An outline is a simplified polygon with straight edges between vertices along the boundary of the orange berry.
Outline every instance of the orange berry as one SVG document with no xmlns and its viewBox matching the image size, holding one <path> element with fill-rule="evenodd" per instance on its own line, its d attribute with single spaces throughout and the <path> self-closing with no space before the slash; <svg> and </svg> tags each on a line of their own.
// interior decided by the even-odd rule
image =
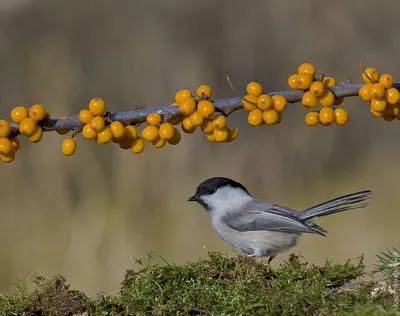
<svg viewBox="0 0 400 316">
<path fill-rule="evenodd" d="M 335 118 L 334 116 L 335 122 L 339 125 L 343 125 L 347 123 L 349 119 L 349 115 L 347 111 L 345 109 L 341 108 L 336 108 L 334 111 Z"/>
<path fill-rule="evenodd" d="M 166 139 L 165 139 L 158 137 L 156 140 L 152 141 L 153 146 L 156 148 L 160 148 L 164 147 L 166 143 Z"/>
<path fill-rule="evenodd" d="M 91 124 L 89 123 L 85 125 L 82 130 L 82 135 L 85 139 L 92 140 L 90 139 L 95 139 L 97 135 L 96 131 L 93 129 Z"/>
<path fill-rule="evenodd" d="M 191 122 L 189 117 L 185 117 L 182 121 L 181 123 L 181 127 L 184 132 L 188 134 L 189 134 L 193 133 L 196 129 L 196 125 L 195 127 Z"/>
<path fill-rule="evenodd" d="M 225 127 L 221 128 L 215 129 L 213 133 L 216 141 L 218 142 L 222 142 L 226 140 L 228 137 L 228 129 Z"/>
<path fill-rule="evenodd" d="M 325 76 L 322 82 L 327 86 L 335 86 L 337 84 L 335 79 L 332 77 L 327 76 L 326 78 Z"/>
<path fill-rule="evenodd" d="M 187 89 L 182 89 L 184 90 L 179 90 L 175 95 L 175 101 L 179 103 L 180 103 L 184 100 L 192 97 L 192 95 L 191 91 Z"/>
<path fill-rule="evenodd" d="M 177 102 L 173 102 L 175 103 L 170 104 L 170 106 L 179 106 L 179 103 Z"/>
<path fill-rule="evenodd" d="M 105 122 L 103 117 L 101 116 L 94 116 L 90 123 L 94 131 L 98 133 L 102 131 L 105 127 Z"/>
<path fill-rule="evenodd" d="M 120 138 L 124 136 L 125 132 L 125 128 L 123 124 L 121 122 L 117 121 L 113 121 L 109 126 L 113 136 L 113 138 Z"/>
<path fill-rule="evenodd" d="M 90 113 L 91 111 L 94 116 L 99 116 L 104 114 L 105 110 L 106 110 L 104 100 L 100 98 L 93 98 L 89 103 L 89 107 Z"/>
<path fill-rule="evenodd" d="M 105 144 L 111 141 L 113 137 L 113 134 L 109 126 L 106 126 L 101 132 L 97 133 L 97 142 L 100 144 Z"/>
<path fill-rule="evenodd" d="M 0 154 L 0 160 L 6 163 L 8 163 L 12 162 L 15 158 L 15 150 L 13 150 L 8 154 Z"/>
<path fill-rule="evenodd" d="M 213 127 L 217 128 L 221 128 L 226 126 L 227 120 L 225 116 L 223 115 L 216 115 L 211 121 Z"/>
<path fill-rule="evenodd" d="M 211 141 L 209 142 L 214 142 L 216 141 L 215 137 L 214 132 L 210 132 L 212 133 L 206 133 L 206 136 L 207 140 Z"/>
<path fill-rule="evenodd" d="M 9 139 L 5 137 L 1 137 L 0 140 L 0 154 L 5 155 L 10 154 L 14 149 L 10 140 L 11 139 Z"/>
<path fill-rule="evenodd" d="M 177 145 L 181 140 L 181 134 L 179 130 L 175 128 L 174 129 L 174 134 L 172 138 L 171 139 L 167 139 L 168 143 L 172 145 Z"/>
<path fill-rule="evenodd" d="M 381 100 L 373 99 L 370 101 L 370 105 L 373 110 L 379 112 L 385 111 L 387 106 L 387 101 L 385 100 Z"/>
<path fill-rule="evenodd" d="M 173 117 L 170 121 L 169 123 L 173 124 L 171 125 L 176 125 L 180 124 L 183 118 L 183 116 L 181 115 L 179 116 Z"/>
<path fill-rule="evenodd" d="M 197 90 L 196 93 L 197 95 L 206 99 L 210 99 L 212 94 L 212 88 L 210 86 L 206 85 L 200 85 Z"/>
<path fill-rule="evenodd" d="M 270 95 L 266 94 L 261 94 L 257 99 L 257 106 L 261 111 L 267 110 L 272 108 L 274 103 L 273 100 L 273 99 Z"/>
<path fill-rule="evenodd" d="M 16 137 L 12 138 L 10 140 L 13 147 L 15 151 L 19 151 L 18 150 L 20 147 L 20 142 L 18 138 Z"/>
<path fill-rule="evenodd" d="M 31 142 L 36 143 L 40 141 L 42 139 L 43 135 L 43 130 L 41 126 L 38 126 L 35 132 L 35 133 L 28 137 L 28 138 Z"/>
<path fill-rule="evenodd" d="M 344 100 L 344 97 L 340 97 L 342 98 L 336 98 L 334 102 L 334 106 L 335 104 L 337 106 L 342 104 Z"/>
<path fill-rule="evenodd" d="M 125 131 L 124 135 L 128 137 L 128 139 L 134 139 L 138 137 L 138 132 L 135 126 L 129 125 L 125 127 Z"/>
<path fill-rule="evenodd" d="M 388 88 L 385 92 L 385 97 L 386 101 L 390 104 L 397 104 L 400 100 L 400 92 L 395 88 Z"/>
<path fill-rule="evenodd" d="M 387 89 L 391 88 L 394 82 L 393 76 L 389 74 L 382 74 L 379 79 L 379 83 L 386 89 Z"/>
<path fill-rule="evenodd" d="M 23 106 L 17 106 L 12 109 L 10 113 L 11 118 L 14 122 L 18 124 L 22 122 L 21 121 L 29 116 L 29 112 L 27 108 Z"/>
<path fill-rule="evenodd" d="M 370 101 L 372 98 L 370 92 L 370 91 L 372 84 L 368 83 L 366 84 L 364 84 L 360 89 L 358 93 L 362 100 L 366 101 Z"/>
<path fill-rule="evenodd" d="M 279 117 L 278 112 L 274 109 L 268 109 L 270 110 L 263 111 L 263 119 L 266 124 L 270 125 L 275 124 L 279 121 Z"/>
<path fill-rule="evenodd" d="M 247 94 L 256 96 L 257 97 L 261 95 L 263 91 L 262 85 L 257 82 L 251 82 L 247 84 L 246 89 Z"/>
<path fill-rule="evenodd" d="M 331 125 L 334 119 L 334 110 L 330 107 L 325 107 L 321 109 L 319 113 L 319 118 L 321 125 L 326 126 L 327 126 Z"/>
<path fill-rule="evenodd" d="M 388 104 L 386 109 L 383 113 L 383 118 L 387 121 L 391 121 L 400 115 L 400 106 L 397 104 Z"/>
<path fill-rule="evenodd" d="M 30 117 L 36 121 L 40 121 L 46 118 L 46 114 L 47 114 L 45 107 L 39 104 L 34 104 L 29 110 L 29 117 Z"/>
<path fill-rule="evenodd" d="M 84 109 L 79 112 L 79 119 L 81 123 L 86 124 L 90 123 L 93 118 L 93 116 L 92 112 L 86 109 Z"/>
<path fill-rule="evenodd" d="M 72 138 L 68 138 L 64 139 L 61 146 L 61 150 L 64 155 L 69 156 L 73 155 L 75 153 L 77 145 L 76 146 L 76 141 Z"/>
<path fill-rule="evenodd" d="M 373 116 L 377 118 L 379 118 L 383 117 L 384 113 L 382 110 L 382 112 L 376 111 L 370 106 L 370 111 Z"/>
<path fill-rule="evenodd" d="M 194 126 L 198 126 L 202 124 L 204 120 L 204 117 L 200 114 L 201 113 L 197 110 L 190 115 L 189 114 L 189 118 L 191 122 Z"/>
<path fill-rule="evenodd" d="M 287 105 L 287 101 L 283 96 L 279 95 L 273 95 L 272 97 L 273 103 L 273 107 L 276 111 L 281 112 L 285 109 Z"/>
<path fill-rule="evenodd" d="M 315 111 L 311 111 L 306 114 L 305 119 L 306 124 L 310 126 L 317 126 L 315 125 L 319 124 L 319 113 Z"/>
<path fill-rule="evenodd" d="M 33 135 L 36 131 L 38 127 L 38 126 L 35 121 L 35 120 L 29 117 L 28 117 L 24 119 L 20 122 L 19 129 L 20 133 L 25 135 L 29 136 Z"/>
<path fill-rule="evenodd" d="M 332 91 L 331 91 L 327 89 L 324 94 L 320 99 L 319 97 L 319 102 L 322 106 L 327 107 L 329 107 L 333 105 L 335 101 L 335 97 Z"/>
<path fill-rule="evenodd" d="M 206 118 L 203 121 L 202 125 L 201 123 L 201 130 L 205 133 L 211 133 L 213 132 L 215 127 L 213 123 L 213 119 L 209 118 Z"/>
<path fill-rule="evenodd" d="M 142 131 L 142 135 L 143 139 L 149 142 L 151 142 L 155 140 L 159 136 L 159 132 L 157 127 L 149 125 L 150 126 L 146 126 Z"/>
<path fill-rule="evenodd" d="M 117 142 L 120 148 L 124 150 L 130 149 L 132 147 L 133 143 L 133 139 L 131 139 L 125 134 L 124 136 L 118 139 L 117 138 Z"/>
<path fill-rule="evenodd" d="M 207 100 L 203 100 L 199 102 L 197 106 L 197 109 L 201 115 L 205 118 L 211 117 L 215 112 L 215 108 L 212 102 L 211 102 Z"/>
<path fill-rule="evenodd" d="M 10 135 L 11 131 L 11 126 L 9 122 L 5 120 L 0 120 L 0 137 L 8 137 Z"/>
<path fill-rule="evenodd" d="M 326 87 L 324 83 L 320 81 L 315 81 L 311 84 L 310 89 L 310 91 L 314 96 L 318 98 L 324 95 L 325 91 L 326 91 Z"/>
<path fill-rule="evenodd" d="M 310 88 L 310 87 L 313 82 L 313 76 L 308 73 L 299 73 L 297 77 L 297 79 L 296 83 L 298 88 L 304 90 Z"/>
<path fill-rule="evenodd" d="M 263 122 L 263 112 L 259 109 L 258 108 L 251 111 L 248 116 L 248 122 L 250 125 L 257 126 L 261 125 Z"/>
<path fill-rule="evenodd" d="M 307 108 L 313 108 L 317 106 L 319 101 L 317 97 L 310 91 L 306 91 L 308 92 L 305 92 L 302 98 L 302 104 Z"/>
<path fill-rule="evenodd" d="M 377 71 L 373 68 L 368 68 L 364 70 L 366 71 L 364 72 L 363 70 L 362 74 L 362 78 L 365 83 L 373 83 L 371 84 L 378 82 L 379 78 L 379 75 Z"/>
<path fill-rule="evenodd" d="M 160 114 L 158 113 L 150 113 L 146 118 L 147 123 L 150 125 L 156 126 L 160 124 L 162 119 Z"/>
<path fill-rule="evenodd" d="M 298 74 L 293 74 L 289 76 L 288 81 L 288 85 L 291 89 L 296 90 L 300 89 L 297 86 L 297 78 Z"/>
<path fill-rule="evenodd" d="M 140 137 L 138 137 L 131 141 L 131 147 L 130 147 L 132 152 L 138 154 L 142 152 L 143 152 L 144 148 L 145 148 L 145 144 L 142 138 Z"/>
<path fill-rule="evenodd" d="M 192 99 L 191 97 L 185 99 L 180 102 L 179 108 L 182 114 L 187 115 L 189 115 L 193 113 L 196 109 L 196 102 L 193 97 Z"/>
<path fill-rule="evenodd" d="M 242 99 L 241 103 L 242 101 L 243 108 L 249 111 L 250 111 L 257 108 L 257 97 L 254 95 L 247 95 Z"/>
<path fill-rule="evenodd" d="M 239 130 L 240 129 L 236 128 L 233 130 L 232 130 L 228 128 L 228 137 L 226 141 L 226 142 L 230 142 L 235 140 L 238 136 L 239 132 Z"/>
<path fill-rule="evenodd" d="M 314 76 L 316 73 L 315 67 L 311 64 L 307 63 L 304 63 L 300 65 L 298 69 L 298 74 L 302 74 L 304 73 L 311 74 L 309 75 Z"/>
<path fill-rule="evenodd" d="M 159 137 L 163 139 L 171 139 L 174 135 L 174 127 L 169 123 L 163 123 L 165 124 L 161 124 L 159 128 Z"/>
<path fill-rule="evenodd" d="M 372 98 L 378 99 L 382 99 L 385 95 L 385 88 L 379 83 L 375 83 L 371 85 L 370 90 L 370 94 Z"/>
</svg>

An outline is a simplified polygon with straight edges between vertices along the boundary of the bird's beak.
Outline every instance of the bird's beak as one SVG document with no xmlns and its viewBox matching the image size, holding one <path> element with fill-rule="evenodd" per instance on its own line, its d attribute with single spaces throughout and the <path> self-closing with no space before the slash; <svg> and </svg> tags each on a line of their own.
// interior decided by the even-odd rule
<svg viewBox="0 0 400 316">
<path fill-rule="evenodd" d="M 195 195 L 194 195 L 187 200 L 189 201 L 198 201 L 198 197 L 196 193 Z"/>
</svg>

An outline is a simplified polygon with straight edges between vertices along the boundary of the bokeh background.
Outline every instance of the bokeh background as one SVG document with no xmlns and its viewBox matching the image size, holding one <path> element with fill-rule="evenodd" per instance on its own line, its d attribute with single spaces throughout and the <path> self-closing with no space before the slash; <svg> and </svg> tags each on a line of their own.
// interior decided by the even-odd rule
<svg viewBox="0 0 400 316">
<path fill-rule="evenodd" d="M 200 206 L 186 202 L 200 182 L 211 176 L 228 176 L 244 184 L 257 197 L 297 209 L 302 209 L 339 195 L 365 189 L 374 190 L 373 204 L 368 208 L 320 219 L 318 223 L 330 232 L 329 237 L 305 236 L 292 251 L 303 255 L 309 262 L 321 264 L 328 258 L 337 263 L 364 254 L 367 267 L 372 270 L 378 252 L 392 246 L 398 247 L 400 212 L 397 199 L 399 172 L 399 121 L 389 123 L 371 117 L 367 104 L 354 97 L 346 100 L 344 106 L 351 114 L 347 126 L 307 127 L 303 121 L 307 111 L 299 104 L 289 105 L 279 126 L 254 128 L 248 125 L 246 113 L 240 110 L 229 117 L 230 127 L 240 127 L 239 139 L 229 144 L 209 144 L 200 132 L 184 136 L 180 145 L 159 150 L 149 147 L 139 156 L 109 144 L 102 147 L 78 137 L 78 151 L 73 157 L 64 157 L 59 150 L 63 137 L 55 133 L 46 133 L 42 142 L 33 145 L 24 140 L 13 164 L 0 164 L 0 291 L 9 292 L 20 276 L 25 277 L 34 271 L 48 277 L 61 274 L 75 287 L 93 296 L 100 292 L 116 294 L 126 269 L 134 267 L 133 257 L 144 258 L 153 248 L 156 263 L 162 258 L 177 264 L 207 256 L 205 249 L 235 254 L 231 248 L 216 236 L 206 214 Z M 150 107 L 169 105 L 178 89 L 191 88 L 206 83 L 212 85 L 215 99 L 234 97 L 225 77 L 229 75 L 237 90 L 243 94 L 247 82 L 255 80 L 261 82 L 267 91 L 287 90 L 287 78 L 303 62 L 312 62 L 319 72 L 334 76 L 340 82 L 350 78 L 355 82 L 361 82 L 359 61 L 400 78 L 399 40 L 397 32 L 400 1 L 289 1 L 197 1 L 68 0 L 0 0 L 0 116 L 7 119 L 12 106 L 44 103 L 53 116 L 74 115 L 84 108 L 92 97 L 102 97 L 111 111 L 126 111 L 137 105 Z M 288 258 L 289 252 L 278 256 L 273 263 L 275 267 Z"/>
</svg>

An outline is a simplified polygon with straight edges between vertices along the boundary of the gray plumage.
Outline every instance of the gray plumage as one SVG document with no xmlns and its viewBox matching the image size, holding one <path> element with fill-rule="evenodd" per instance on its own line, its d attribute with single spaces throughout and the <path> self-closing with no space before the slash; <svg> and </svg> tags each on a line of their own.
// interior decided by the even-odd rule
<svg viewBox="0 0 400 316">
<path fill-rule="evenodd" d="M 295 245 L 302 233 L 318 234 L 324 236 L 328 232 L 313 222 L 316 218 L 340 212 L 368 206 L 367 201 L 370 197 L 371 191 L 367 190 L 339 197 L 309 208 L 301 212 L 279 205 L 262 201 L 251 196 L 245 187 L 236 181 L 226 178 L 217 177 L 206 180 L 198 186 L 196 193 L 188 201 L 197 201 L 206 209 L 211 218 L 214 230 L 222 239 L 236 249 L 243 252 L 249 256 L 269 256 L 269 263 L 279 253 L 284 251 Z"/>
</svg>

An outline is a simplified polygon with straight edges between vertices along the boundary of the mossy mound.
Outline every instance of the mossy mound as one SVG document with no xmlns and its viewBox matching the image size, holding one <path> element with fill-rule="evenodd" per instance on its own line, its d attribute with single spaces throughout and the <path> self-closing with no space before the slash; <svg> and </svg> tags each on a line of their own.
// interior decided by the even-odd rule
<svg viewBox="0 0 400 316">
<path fill-rule="evenodd" d="M 358 282 L 357 279 L 365 274 L 362 260 L 355 265 L 349 261 L 341 265 L 333 265 L 328 262 L 323 266 L 308 265 L 299 257 L 291 256 L 288 262 L 277 269 L 271 269 L 265 262 L 243 256 L 231 257 L 210 251 L 208 258 L 178 266 L 166 263 L 162 265 L 144 264 L 138 261 L 142 266 L 140 270 L 127 270 L 120 292 L 117 296 L 99 295 L 96 301 L 89 298 L 79 291 L 71 290 L 62 277 L 56 277 L 51 280 L 45 280 L 39 276 L 34 279 L 35 287 L 34 291 L 27 291 L 27 281 L 22 281 L 13 295 L 0 295 L 0 315 L 334 315 L 400 315 L 400 309 L 396 303 L 396 294 L 382 291 L 379 295 L 370 295 L 377 282 L 370 281 Z"/>
</svg>

